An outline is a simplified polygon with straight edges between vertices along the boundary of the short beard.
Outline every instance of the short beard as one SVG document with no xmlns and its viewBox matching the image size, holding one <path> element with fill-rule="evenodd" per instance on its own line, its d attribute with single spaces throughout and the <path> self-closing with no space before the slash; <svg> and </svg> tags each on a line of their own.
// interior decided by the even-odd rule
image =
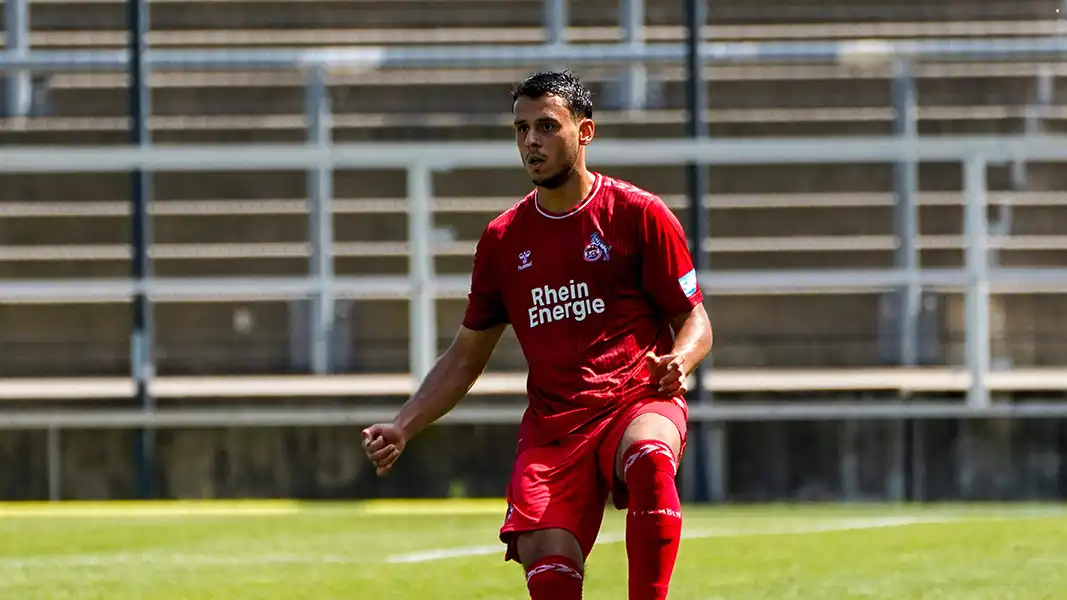
<svg viewBox="0 0 1067 600">
<path fill-rule="evenodd" d="M 546 189 L 556 189 L 564 185 L 571 177 L 574 172 L 574 167 L 577 157 L 572 157 L 559 172 L 542 180 L 532 180 L 536 186 Z"/>
</svg>

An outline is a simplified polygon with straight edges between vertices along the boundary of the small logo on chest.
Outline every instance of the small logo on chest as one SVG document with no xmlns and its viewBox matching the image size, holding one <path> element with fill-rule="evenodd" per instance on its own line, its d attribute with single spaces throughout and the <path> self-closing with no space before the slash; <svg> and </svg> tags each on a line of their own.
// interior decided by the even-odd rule
<svg viewBox="0 0 1067 600">
<path fill-rule="evenodd" d="M 519 264 L 518 269 L 520 271 L 532 266 L 531 255 L 531 250 L 527 250 L 519 253 Z"/>
<path fill-rule="evenodd" d="M 589 243 L 584 249 L 583 254 L 584 259 L 589 262 L 594 262 L 599 260 L 610 261 L 610 247 L 600 238 L 599 234 L 594 232 L 591 236 Z"/>
</svg>

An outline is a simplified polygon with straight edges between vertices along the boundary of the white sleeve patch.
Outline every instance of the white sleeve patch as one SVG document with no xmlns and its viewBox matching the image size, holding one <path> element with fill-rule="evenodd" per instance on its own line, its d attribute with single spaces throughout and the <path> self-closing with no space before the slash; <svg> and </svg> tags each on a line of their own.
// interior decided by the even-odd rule
<svg viewBox="0 0 1067 600">
<path fill-rule="evenodd" d="M 687 297 L 692 297 L 697 291 L 697 278 L 695 269 L 684 275 L 678 280 L 681 288 Z"/>
</svg>

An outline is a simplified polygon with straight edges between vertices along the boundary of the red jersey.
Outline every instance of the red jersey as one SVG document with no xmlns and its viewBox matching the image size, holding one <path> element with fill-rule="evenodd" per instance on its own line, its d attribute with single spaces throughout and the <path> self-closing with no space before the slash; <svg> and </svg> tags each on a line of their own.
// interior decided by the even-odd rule
<svg viewBox="0 0 1067 600">
<path fill-rule="evenodd" d="M 490 222 L 477 243 L 469 302 L 463 323 L 468 329 L 481 330 L 503 323 L 511 323 L 529 366 L 527 389 L 529 402 L 520 431 L 520 445 L 546 443 L 561 438 L 598 418 L 656 393 L 656 387 L 648 382 L 645 353 L 667 354 L 674 347 L 670 318 L 688 312 L 703 300 L 683 229 L 677 218 L 660 198 L 629 183 L 596 173 L 592 191 L 577 207 L 564 214 L 549 213 L 536 202 L 536 190 Z"/>
</svg>

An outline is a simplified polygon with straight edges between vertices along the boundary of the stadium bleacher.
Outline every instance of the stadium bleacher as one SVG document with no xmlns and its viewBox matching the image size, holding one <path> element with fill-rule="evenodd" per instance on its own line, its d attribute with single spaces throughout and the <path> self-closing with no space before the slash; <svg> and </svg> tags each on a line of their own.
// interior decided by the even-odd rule
<svg viewBox="0 0 1067 600">
<path fill-rule="evenodd" d="M 956 291 L 924 297 L 924 340 L 935 342 L 917 368 L 898 368 L 893 353 L 892 300 L 873 293 L 821 294 L 714 295 L 708 303 L 716 328 L 715 369 L 706 381 L 720 398 L 896 397 L 897 392 L 961 399 L 969 384 L 963 364 L 964 297 Z M 379 299 L 339 303 L 342 347 L 333 377 L 307 378 L 299 308 L 277 300 L 220 301 L 204 298 L 155 305 L 158 374 L 153 391 L 165 404 L 251 403 L 265 399 L 303 407 L 347 397 L 394 400 L 410 391 L 408 301 Z M 716 274 L 746 269 L 888 267 L 894 263 L 892 168 L 878 165 L 715 167 L 705 202 L 711 229 L 704 246 Z M 546 40 L 541 3 L 509 0 L 152 0 L 150 46 L 161 49 L 301 48 L 415 45 L 540 44 Z M 306 173 L 294 172 L 159 174 L 153 176 L 154 269 L 158 276 L 303 275 L 309 262 Z M 1050 36 L 1065 33 L 1046 0 L 724 0 L 709 3 L 708 42 L 749 42 Z M 719 137 L 889 134 L 893 129 L 892 64 L 847 61 L 818 63 L 721 63 L 707 66 L 710 133 Z M 0 279 L 123 278 L 129 273 L 128 176 L 120 174 L 4 175 L 0 175 Z M 67 301 L 0 303 L 0 401 L 9 406 L 123 406 L 129 395 L 129 305 Z M 508 90 L 529 68 L 480 68 L 340 70 L 328 74 L 335 141 L 510 140 Z M 295 71 L 159 71 L 152 73 L 152 139 L 165 143 L 298 141 L 306 138 L 305 75 Z M 1033 60 L 914 63 L 920 133 L 931 135 L 1064 130 L 1063 63 Z M 130 492 L 133 476 L 123 465 L 130 441 L 122 435 L 51 431 L 0 435 L 0 464 L 31 465 L 0 478 L 0 495 L 100 497 Z M 902 423 L 886 422 L 835 430 L 831 425 L 739 424 L 730 462 L 734 497 L 786 496 L 813 482 L 833 480 L 833 444 L 860 446 L 859 439 L 904 439 Z M 168 494 L 352 494 L 320 483 L 274 479 L 257 472 L 256 461 L 294 446 L 319 448 L 310 431 L 286 439 L 269 433 L 198 432 L 164 438 L 160 470 Z M 0 144 L 119 144 L 128 138 L 127 76 L 122 72 L 35 73 L 32 115 L 0 119 Z M 338 171 L 334 175 L 335 262 L 337 275 L 402 275 L 409 270 L 404 172 Z M 1066 176 L 1059 165 L 1029 164 L 1021 185 L 1007 164 L 990 168 L 994 265 L 1051 266 L 1067 264 Z M 997 295 L 993 307 L 994 362 L 1017 368 L 992 374 L 988 386 L 1005 395 L 1063 389 L 1067 360 L 1062 293 Z M 434 175 L 435 267 L 443 275 L 469 274 L 473 243 L 488 219 L 529 191 L 516 157 L 516 170 L 466 169 Z M 683 135 L 685 73 L 681 65 L 649 65 L 648 105 L 625 111 L 617 95 L 623 66 L 572 64 L 595 89 L 599 137 L 633 140 Z M 33 50 L 110 50 L 126 47 L 125 8 L 121 0 L 30 0 Z M 919 170 L 922 266 L 953 267 L 963 263 L 961 170 L 957 164 L 930 164 Z M 619 41 L 618 0 L 571 1 L 565 39 L 576 44 Z M 475 392 L 491 399 L 522 388 L 522 356 L 510 333 Z M 609 170 L 662 195 L 685 222 L 685 173 L 680 166 Z M 452 473 L 432 441 L 410 457 L 424 468 L 416 484 L 387 482 L 372 490 L 443 494 Z M 682 2 L 646 0 L 644 40 L 680 42 L 684 37 Z M 916 457 L 948 455 L 964 425 L 915 423 Z M 439 348 L 447 344 L 463 308 L 462 297 L 438 301 Z M 451 439 L 508 445 L 507 430 L 432 434 Z M 898 498 L 904 486 L 887 469 L 882 482 L 841 485 Z M 899 443 L 860 453 L 863 464 L 891 464 Z M 954 485 L 919 473 L 914 483 L 935 497 Z M 212 461 L 226 461 L 232 479 L 225 486 L 206 474 Z M 340 455 L 357 449 L 342 435 L 320 446 Z M 1013 438 L 1009 433 L 981 437 L 986 448 L 1008 448 Z M 477 448 L 454 452 L 455 464 L 474 465 Z M 771 490 L 754 473 L 778 472 Z M 789 443 L 820 450 L 789 454 Z M 975 495 L 998 487 L 972 484 Z M 789 468 L 805 474 L 787 483 Z M 1032 439 L 1054 438 L 1052 428 Z"/>
<path fill-rule="evenodd" d="M 891 169 L 878 164 L 712 169 L 711 238 L 704 243 L 714 270 L 891 266 L 893 257 Z M 332 2 L 210 1 L 153 1 L 151 45 L 161 48 L 311 47 L 329 45 L 540 43 L 545 39 L 538 3 L 436 2 Z M 155 269 L 160 275 L 297 274 L 307 271 L 305 175 L 294 173 L 155 175 Z M 128 271 L 127 178 L 122 175 L 5 175 L 0 190 L 0 272 L 4 278 L 121 277 Z M 708 117 L 714 136 L 857 135 L 892 131 L 891 64 L 721 64 L 705 67 L 711 101 Z M 509 139 L 507 89 L 527 68 L 397 69 L 330 75 L 335 140 Z M 902 38 L 1043 35 L 1055 29 L 1042 2 L 861 3 L 834 10 L 825 2 L 807 3 L 714 2 L 705 41 L 830 40 L 871 36 Z M 719 367 L 854 367 L 879 365 L 879 296 L 715 298 L 713 312 L 723 343 L 715 353 Z M 161 142 L 290 141 L 305 137 L 304 76 L 282 72 L 216 73 L 162 72 L 153 74 L 153 138 Z M 157 310 L 160 374 L 290 373 L 289 308 L 282 302 L 163 304 Z M 1062 86 L 1064 65 L 1032 62 L 923 63 L 916 66 L 920 132 L 1018 132 L 1029 113 L 1051 130 L 1067 115 L 1061 105 L 1037 106 L 1034 91 L 1039 76 Z M 6 305 L 0 373 L 8 376 L 124 374 L 127 364 L 126 306 L 104 304 Z M 337 274 L 403 273 L 407 268 L 403 173 L 336 172 L 335 253 Z M 34 117 L 1 121 L 0 139 L 8 143 L 116 144 L 127 137 L 125 74 L 63 73 L 43 78 Z M 1062 169 L 1034 164 L 1025 189 L 1014 189 L 1006 167 L 990 171 L 991 204 L 1011 209 L 1009 230 L 990 239 L 1003 266 L 1063 265 L 1067 252 Z M 439 273 L 466 273 L 476 234 L 492 215 L 526 193 L 528 183 L 513 172 L 464 170 L 435 176 L 435 224 L 444 231 L 436 250 Z M 682 135 L 684 124 L 684 73 L 680 65 L 649 66 L 650 107 L 633 112 L 612 107 L 620 67 L 572 65 L 591 82 L 599 100 L 599 136 L 628 139 Z M 123 3 L 115 1 L 32 0 L 33 49 L 104 49 L 125 45 Z M 935 164 L 920 169 L 923 266 L 959 266 L 962 258 L 960 173 L 955 165 Z M 356 302 L 350 315 L 351 352 L 347 372 L 403 372 L 407 367 L 407 306 L 404 302 Z M 999 298 L 999 333 L 1025 334 L 1017 349 L 996 345 L 1001 358 L 1021 366 L 1062 364 L 1064 349 L 1054 341 L 1063 316 L 1056 298 Z M 575 43 L 617 41 L 617 2 L 572 4 L 567 39 Z M 685 217 L 682 168 L 635 168 L 616 173 L 658 192 Z M 647 7 L 647 41 L 679 41 L 685 33 L 677 3 L 651 1 Z M 937 362 L 959 364 L 962 298 L 947 297 L 937 320 L 946 344 Z M 442 300 L 439 315 L 443 338 L 458 321 L 463 302 Z M 521 354 L 512 344 L 498 353 L 496 368 L 522 368 Z"/>
<path fill-rule="evenodd" d="M 711 169 L 710 236 L 704 247 L 715 270 L 814 267 L 872 267 L 892 265 L 894 247 L 890 166 L 828 165 Z M 538 3 L 406 1 L 302 2 L 153 1 L 151 45 L 162 48 L 312 47 L 326 45 L 541 43 L 545 36 Z M 154 175 L 155 270 L 159 275 L 303 274 L 308 260 L 304 173 Z M 0 187 L 0 275 L 6 278 L 121 277 L 128 272 L 127 178 L 122 175 L 4 175 Z M 894 116 L 890 103 L 891 65 L 819 64 L 722 64 L 707 67 L 710 132 L 718 137 L 890 133 Z M 526 68 L 345 71 L 330 75 L 335 140 L 509 139 L 507 90 Z M 820 3 L 714 2 L 704 36 L 709 41 L 747 41 L 1048 35 L 1056 27 L 1042 2 L 852 3 L 838 8 Z M 712 310 L 723 345 L 716 350 L 716 364 L 723 368 L 866 367 L 887 364 L 879 352 L 881 297 L 866 294 L 812 297 L 715 297 Z M 304 78 L 298 72 L 171 72 L 152 74 L 153 138 L 161 142 L 294 141 L 305 137 Z M 163 304 L 156 309 L 161 375 L 299 372 L 289 353 L 289 307 L 279 302 Z M 1067 114 L 1061 106 L 1035 103 L 1036 80 L 1045 76 L 1061 87 L 1064 65 L 1030 62 L 916 64 L 920 133 L 1020 132 L 1028 114 L 1053 131 Z M 125 305 L 31 305 L 5 306 L 0 373 L 13 376 L 126 373 L 128 358 Z M 401 274 L 408 268 L 403 173 L 336 172 L 335 178 L 336 269 L 340 275 Z M 34 117 L 1 120 L 0 137 L 5 143 L 115 144 L 126 139 L 126 76 L 118 73 L 60 73 L 42 77 Z M 1062 170 L 1055 165 L 1029 165 L 1026 189 L 1014 189 L 1007 166 L 990 170 L 991 204 L 1010 209 L 1010 228 L 991 239 L 1001 265 L 1062 265 L 1067 255 Z M 438 272 L 466 274 L 475 238 L 489 218 L 527 192 L 528 181 L 507 170 L 462 170 L 435 176 Z M 680 65 L 649 66 L 650 104 L 632 112 L 613 107 L 619 67 L 573 65 L 596 89 L 601 139 L 679 136 L 684 128 L 684 73 Z M 125 44 L 123 4 L 116 1 L 32 0 L 33 49 L 107 49 Z M 1020 366 L 1062 365 L 1064 350 L 1056 340 L 1063 314 L 1057 297 L 998 297 L 996 332 L 1027 343 L 995 345 L 1000 358 Z M 349 316 L 351 355 L 339 371 L 404 372 L 407 368 L 406 302 L 356 302 Z M 922 265 L 962 265 L 960 170 L 954 165 L 931 165 L 920 168 Z M 617 2 L 572 2 L 567 39 L 576 43 L 617 40 Z M 682 168 L 640 168 L 612 171 L 660 194 L 685 218 Z M 936 319 L 945 343 L 936 363 L 961 363 L 962 296 L 946 297 Z M 684 34 L 678 3 L 650 1 L 646 9 L 646 40 L 679 40 Z M 443 345 L 457 321 L 463 302 L 442 299 L 438 316 Z M 495 368 L 521 369 L 521 354 L 512 343 L 499 352 Z"/>
</svg>

